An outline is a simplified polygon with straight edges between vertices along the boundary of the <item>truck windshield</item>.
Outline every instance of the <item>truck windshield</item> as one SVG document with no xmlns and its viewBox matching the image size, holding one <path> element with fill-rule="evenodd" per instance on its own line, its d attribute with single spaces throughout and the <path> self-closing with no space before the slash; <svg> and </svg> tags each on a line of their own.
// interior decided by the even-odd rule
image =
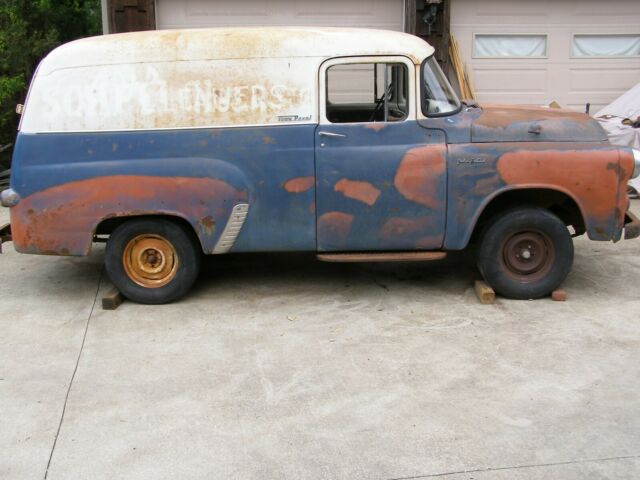
<svg viewBox="0 0 640 480">
<path fill-rule="evenodd" d="M 423 113 L 427 116 L 437 116 L 450 114 L 459 111 L 461 104 L 447 79 L 433 56 L 432 56 L 423 63 Z"/>
</svg>

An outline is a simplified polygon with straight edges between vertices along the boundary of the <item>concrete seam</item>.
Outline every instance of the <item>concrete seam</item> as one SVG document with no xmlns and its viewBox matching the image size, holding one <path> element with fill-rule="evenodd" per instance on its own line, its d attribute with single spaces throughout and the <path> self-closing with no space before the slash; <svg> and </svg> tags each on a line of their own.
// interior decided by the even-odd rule
<svg viewBox="0 0 640 480">
<path fill-rule="evenodd" d="M 446 476 L 473 473 L 489 472 L 496 471 L 511 470 L 529 468 L 559 466 L 566 465 L 588 463 L 608 461 L 640 458 L 640 455 L 631 455 L 627 456 L 609 457 L 602 458 L 577 460 L 537 464 L 529 464 L 513 466 L 497 467 L 491 467 L 475 469 L 455 471 L 431 474 L 391 478 L 387 480 L 416 480 L 428 478 L 442 477 Z"/>
<path fill-rule="evenodd" d="M 101 285 L 104 272 L 104 269 L 101 269 L 93 302 L 89 314 L 87 318 L 83 335 L 80 347 L 73 372 L 67 390 L 58 427 L 55 435 L 54 440 L 44 475 L 44 480 L 46 480 L 52 460 L 58 437 L 60 433 L 66 410 L 67 404 L 72 386 L 78 369 L 81 356 L 83 351 L 88 330 L 91 318 L 93 314 Z"/>
</svg>

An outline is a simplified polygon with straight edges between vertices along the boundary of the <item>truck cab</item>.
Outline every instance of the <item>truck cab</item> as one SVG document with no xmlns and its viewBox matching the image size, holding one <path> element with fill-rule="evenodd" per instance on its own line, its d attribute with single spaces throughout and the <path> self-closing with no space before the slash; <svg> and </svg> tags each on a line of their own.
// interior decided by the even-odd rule
<svg viewBox="0 0 640 480">
<path fill-rule="evenodd" d="M 10 190 L 2 192 L 2 204 L 11 208 L 11 237 L 18 252 L 60 255 L 88 255 L 94 241 L 106 241 L 105 266 L 112 281 L 128 298 L 145 303 L 165 303 L 183 296 L 196 280 L 203 254 L 279 251 L 312 251 L 325 261 L 439 260 L 449 252 L 478 243 L 478 268 L 495 291 L 511 298 L 536 298 L 551 293 L 567 276 L 573 259 L 572 236 L 587 234 L 592 240 L 615 241 L 640 235 L 637 220 L 628 211 L 626 181 L 640 172 L 640 151 L 611 146 L 601 126 L 587 115 L 570 111 L 526 106 L 488 105 L 459 100 L 434 58 L 433 48 L 415 36 L 393 32 L 357 29 L 289 27 L 140 32 L 84 39 L 59 47 L 42 61 L 30 87 L 14 152 Z"/>
</svg>

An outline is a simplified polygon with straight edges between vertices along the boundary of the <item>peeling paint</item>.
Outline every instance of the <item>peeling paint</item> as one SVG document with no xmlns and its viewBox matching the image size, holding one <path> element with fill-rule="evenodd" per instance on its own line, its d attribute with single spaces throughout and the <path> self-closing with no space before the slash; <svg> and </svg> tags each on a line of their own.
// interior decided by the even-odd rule
<svg viewBox="0 0 640 480">
<path fill-rule="evenodd" d="M 310 189 L 314 186 L 315 178 L 312 176 L 307 176 L 305 177 L 299 177 L 291 179 L 286 181 L 283 187 L 287 192 L 292 193 L 299 193 L 304 192 Z"/>
<path fill-rule="evenodd" d="M 380 190 L 368 182 L 362 181 L 356 181 L 343 178 L 336 183 L 334 187 L 334 191 L 342 193 L 345 197 L 360 201 L 370 206 L 374 205 L 380 195 Z"/>
<path fill-rule="evenodd" d="M 438 186 L 440 179 L 445 173 L 446 165 L 444 159 L 446 152 L 446 145 L 429 145 L 412 149 L 405 154 L 394 178 L 394 184 L 397 190 L 407 199 L 433 209 L 441 207 L 443 199 L 439 197 Z"/>
<path fill-rule="evenodd" d="M 330 239 L 334 247 L 339 248 L 345 245 L 351 232 L 354 216 L 343 212 L 333 211 L 335 212 L 327 212 L 319 217 L 317 226 L 318 230 L 318 234 Z"/>
</svg>

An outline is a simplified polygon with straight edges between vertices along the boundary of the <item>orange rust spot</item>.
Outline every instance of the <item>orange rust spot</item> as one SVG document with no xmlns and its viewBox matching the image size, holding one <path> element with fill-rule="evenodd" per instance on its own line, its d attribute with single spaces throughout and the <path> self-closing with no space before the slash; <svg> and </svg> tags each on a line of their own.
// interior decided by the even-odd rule
<svg viewBox="0 0 640 480">
<path fill-rule="evenodd" d="M 312 188 L 315 182 L 315 178 L 312 176 L 306 176 L 304 177 L 297 177 L 289 180 L 284 183 L 283 187 L 287 192 L 294 193 L 299 193 L 304 192 Z"/>
<path fill-rule="evenodd" d="M 415 244 L 415 248 L 420 249 L 428 250 L 433 249 L 438 249 L 442 248 L 443 240 L 443 234 L 435 234 L 433 235 L 427 235 L 422 237 L 417 240 Z"/>
<path fill-rule="evenodd" d="M 360 201 L 370 206 L 374 205 L 380 195 L 381 191 L 368 182 L 362 181 L 354 181 L 344 178 L 335 183 L 334 190 L 341 193 L 345 196 L 352 199 Z"/>
<path fill-rule="evenodd" d="M 377 132 L 385 128 L 386 126 L 386 124 L 377 122 L 372 122 L 374 123 L 369 123 L 364 127 L 373 130 L 376 132 Z"/>
<path fill-rule="evenodd" d="M 275 144 L 276 142 L 274 138 L 268 135 L 266 135 L 262 137 L 262 142 L 265 144 Z"/>
<path fill-rule="evenodd" d="M 445 155 L 446 147 L 442 145 L 430 145 L 409 150 L 404 156 L 394 178 L 394 184 L 397 190 L 407 199 L 433 209 L 439 208 L 443 199 L 439 198 L 438 188 L 441 178 L 445 171 Z"/>
<path fill-rule="evenodd" d="M 215 223 L 212 217 L 210 215 L 201 219 L 199 222 L 204 232 L 208 235 L 212 235 L 214 230 L 214 227 Z"/>
<path fill-rule="evenodd" d="M 572 193 L 586 215 L 604 222 L 611 216 L 614 206 L 617 202 L 617 194 L 622 175 L 618 175 L 617 171 L 618 159 L 618 152 L 614 150 L 605 151 L 599 150 L 578 151 L 574 150 L 549 150 L 545 151 L 514 151 L 503 154 L 497 161 L 497 170 L 506 184 L 525 186 L 546 186 L 563 190 Z"/>
<path fill-rule="evenodd" d="M 483 104 L 483 113 L 475 122 L 476 125 L 492 128 L 505 128 L 515 123 L 532 122 L 547 120 L 570 120 L 576 122 L 585 122 L 589 120 L 588 116 L 582 113 L 564 109 L 551 109 L 542 107 L 528 106 L 525 108 L 515 105 L 505 105 Z"/>
<path fill-rule="evenodd" d="M 424 229 L 428 224 L 429 220 L 429 216 L 423 216 L 419 217 L 411 218 L 394 217 L 386 221 L 381 228 L 379 234 L 382 239 L 387 240 L 395 238 L 414 234 Z"/>
<path fill-rule="evenodd" d="M 342 212 L 334 211 L 325 213 L 318 218 L 318 236 L 332 244 L 341 245 L 345 244 L 351 232 L 352 224 L 354 219 L 353 215 Z"/>
</svg>

